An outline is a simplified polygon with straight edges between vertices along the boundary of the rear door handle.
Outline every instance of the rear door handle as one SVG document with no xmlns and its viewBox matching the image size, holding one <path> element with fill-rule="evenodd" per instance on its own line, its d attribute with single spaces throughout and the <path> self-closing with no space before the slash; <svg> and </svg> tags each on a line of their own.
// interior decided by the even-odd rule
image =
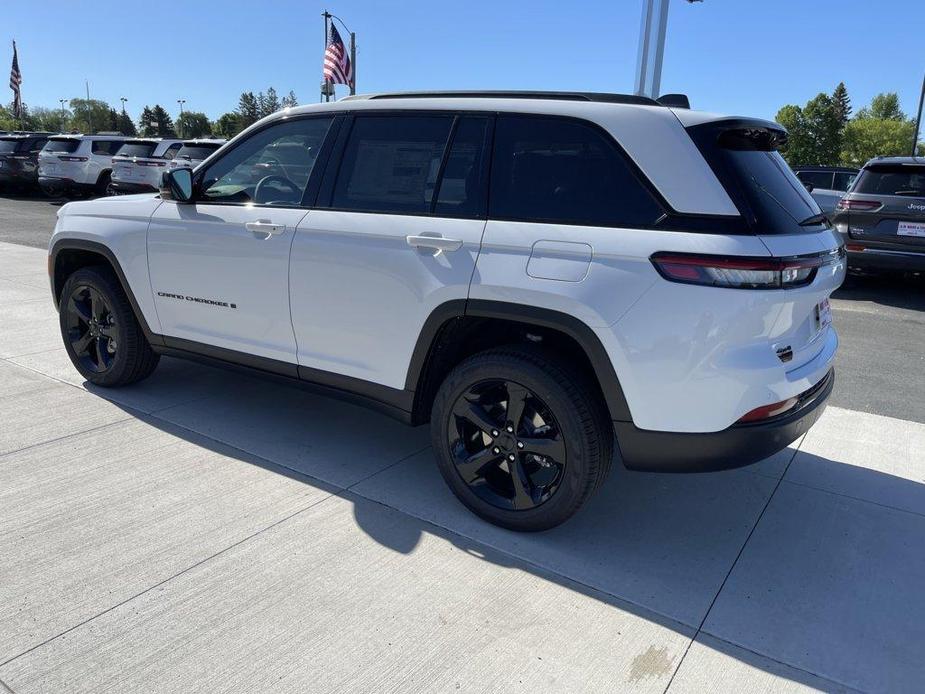
<svg viewBox="0 0 925 694">
<path fill-rule="evenodd" d="M 455 251 L 462 247 L 464 241 L 460 240 L 445 238 L 441 236 L 410 235 L 405 237 L 408 245 L 417 248 L 429 248 L 442 251 Z"/>
<path fill-rule="evenodd" d="M 244 228 L 256 234 L 263 234 L 267 237 L 285 232 L 287 226 L 280 224 L 275 224 L 262 221 L 246 222 Z"/>
</svg>

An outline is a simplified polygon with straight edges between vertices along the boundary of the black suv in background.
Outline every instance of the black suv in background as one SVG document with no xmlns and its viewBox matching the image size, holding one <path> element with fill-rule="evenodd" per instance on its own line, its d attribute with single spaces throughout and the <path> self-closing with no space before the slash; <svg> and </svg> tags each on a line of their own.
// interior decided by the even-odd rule
<svg viewBox="0 0 925 694">
<path fill-rule="evenodd" d="M 22 134 L 9 134 L 0 136 L 0 188 L 5 189 L 13 187 L 34 187 L 38 181 L 38 153 L 44 146 L 52 133 L 24 133 Z"/>
<path fill-rule="evenodd" d="M 925 157 L 880 157 L 865 164 L 850 190 L 837 204 L 833 222 L 845 240 L 848 253 L 849 267 L 862 270 L 925 271 Z"/>
</svg>

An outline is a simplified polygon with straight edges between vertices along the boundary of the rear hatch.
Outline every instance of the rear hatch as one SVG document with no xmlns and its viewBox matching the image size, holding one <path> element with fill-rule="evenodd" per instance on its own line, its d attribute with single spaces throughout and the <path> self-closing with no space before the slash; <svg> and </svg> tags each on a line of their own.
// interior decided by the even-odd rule
<svg viewBox="0 0 925 694">
<path fill-rule="evenodd" d="M 840 238 L 816 202 L 777 151 L 786 141 L 786 132 L 778 124 L 757 120 L 732 118 L 713 121 L 686 128 L 694 141 L 742 215 L 746 232 L 758 237 L 774 259 L 780 260 L 783 266 L 817 265 L 805 278 L 789 284 L 782 280 L 780 289 L 764 289 L 753 303 L 755 311 L 766 310 L 763 333 L 752 338 L 771 343 L 789 373 L 812 368 L 811 364 L 838 344 L 830 328 L 831 316 L 828 300 L 844 279 L 845 267 L 844 248 Z"/>
<path fill-rule="evenodd" d="M 159 185 L 160 174 L 164 171 L 168 160 L 151 156 L 159 144 L 158 140 L 134 140 L 124 144 L 113 158 L 112 181 L 148 185 L 155 188 Z"/>
<path fill-rule="evenodd" d="M 49 139 L 39 154 L 39 176 L 62 178 L 74 180 L 79 180 L 89 158 L 76 154 L 82 141 L 79 137 L 55 137 Z"/>
<path fill-rule="evenodd" d="M 209 156 L 220 147 L 224 143 L 185 142 L 178 152 L 176 156 L 170 163 L 170 168 L 193 168 Z"/>
<path fill-rule="evenodd" d="M 849 238 L 853 241 L 864 242 L 873 246 L 909 251 L 925 251 L 925 161 L 921 164 L 907 163 L 872 164 L 864 168 L 844 202 L 840 204 L 839 223 L 846 225 Z"/>
<path fill-rule="evenodd" d="M 0 173 L 9 173 L 11 169 L 19 170 L 16 164 L 16 156 L 24 141 L 23 138 L 12 136 L 0 137 Z"/>
</svg>

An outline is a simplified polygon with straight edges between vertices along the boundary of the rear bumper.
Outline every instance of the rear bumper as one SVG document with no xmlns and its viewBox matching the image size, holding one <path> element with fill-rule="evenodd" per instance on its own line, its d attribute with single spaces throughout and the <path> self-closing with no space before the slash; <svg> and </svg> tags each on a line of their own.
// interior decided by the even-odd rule
<svg viewBox="0 0 925 694">
<path fill-rule="evenodd" d="M 871 247 L 867 247 L 862 251 L 848 250 L 848 268 L 856 268 L 864 270 L 883 270 L 925 272 L 925 252 L 904 251 L 884 249 Z"/>
<path fill-rule="evenodd" d="M 754 423 L 734 425 L 723 431 L 711 433 L 692 433 L 662 432 L 639 429 L 629 422 L 614 422 L 615 431 L 625 467 L 632 470 L 660 472 L 708 472 L 741 467 L 760 461 L 783 449 L 807 431 L 820 417 L 834 386 L 835 376 L 832 368 L 821 381 L 802 394 L 798 403 L 793 409 L 772 419 Z"/>
<path fill-rule="evenodd" d="M 143 183 L 135 183 L 112 180 L 110 183 L 111 189 L 117 193 L 122 194 L 129 194 L 153 192 L 157 192 L 157 188 L 151 185 Z"/>
<path fill-rule="evenodd" d="M 0 170 L 0 184 L 20 184 L 35 185 L 37 181 L 37 175 L 35 171 L 13 170 L 6 167 Z"/>
</svg>

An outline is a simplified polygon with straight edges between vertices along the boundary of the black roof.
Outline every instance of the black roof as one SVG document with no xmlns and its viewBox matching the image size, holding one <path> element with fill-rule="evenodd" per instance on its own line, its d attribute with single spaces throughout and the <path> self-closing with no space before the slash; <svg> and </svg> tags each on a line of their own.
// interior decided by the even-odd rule
<svg viewBox="0 0 925 694">
<path fill-rule="evenodd" d="M 844 166 L 833 166 L 811 165 L 795 165 L 791 167 L 794 171 L 812 171 L 835 172 L 857 173 L 860 169 Z"/>
<path fill-rule="evenodd" d="M 919 156 L 879 156 L 866 162 L 865 167 L 875 165 L 917 165 L 921 166 L 925 165 L 925 157 Z"/>
</svg>

